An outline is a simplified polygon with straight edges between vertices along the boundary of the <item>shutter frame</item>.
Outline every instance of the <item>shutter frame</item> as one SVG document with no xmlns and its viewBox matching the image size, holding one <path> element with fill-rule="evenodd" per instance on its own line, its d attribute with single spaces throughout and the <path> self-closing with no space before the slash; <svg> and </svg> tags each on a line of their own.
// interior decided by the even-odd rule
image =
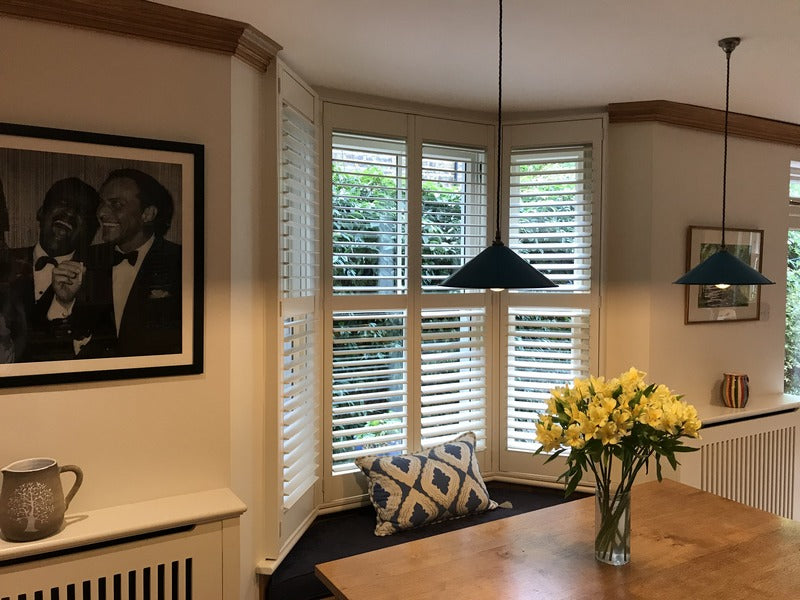
<svg viewBox="0 0 800 600">
<path fill-rule="evenodd" d="M 557 284 L 558 288 L 540 290 L 536 293 L 590 292 L 592 282 L 591 270 L 593 241 L 592 225 L 593 217 L 593 153 L 592 144 L 570 145 L 512 149 L 510 157 L 509 229 L 509 247 L 533 264 L 540 271 Z"/>
</svg>

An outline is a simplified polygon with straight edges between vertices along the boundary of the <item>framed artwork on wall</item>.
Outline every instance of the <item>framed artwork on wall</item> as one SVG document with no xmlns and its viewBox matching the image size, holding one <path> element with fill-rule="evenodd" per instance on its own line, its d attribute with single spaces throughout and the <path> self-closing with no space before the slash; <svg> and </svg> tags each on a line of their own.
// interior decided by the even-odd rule
<svg viewBox="0 0 800 600">
<path fill-rule="evenodd" d="M 192 374 L 203 372 L 203 265 L 204 146 L 197 144 L 0 123 L 0 387 Z"/>
<path fill-rule="evenodd" d="M 722 289 L 712 285 L 686 285 L 685 324 L 697 323 L 758 320 L 760 313 L 760 298 L 761 286 L 751 285 L 735 285 Z M 763 242 L 763 230 L 757 230 L 726 228 L 725 233 L 726 248 L 729 252 L 753 268 L 760 270 L 761 266 Z M 687 233 L 687 271 L 719 250 L 721 239 L 721 228 L 690 226 Z"/>
</svg>

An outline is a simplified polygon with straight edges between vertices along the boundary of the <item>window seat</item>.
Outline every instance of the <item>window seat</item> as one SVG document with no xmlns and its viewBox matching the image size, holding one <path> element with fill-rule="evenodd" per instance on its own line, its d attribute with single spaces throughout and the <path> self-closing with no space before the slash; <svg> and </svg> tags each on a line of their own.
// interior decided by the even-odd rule
<svg viewBox="0 0 800 600">
<path fill-rule="evenodd" d="M 487 482 L 487 487 L 491 498 L 499 503 L 511 502 L 512 508 L 499 508 L 493 511 L 434 524 L 384 537 L 374 536 L 375 512 L 372 506 L 361 507 L 318 517 L 296 544 L 269 579 L 266 589 L 265 600 L 314 600 L 331 597 L 330 593 L 314 574 L 315 564 L 366 552 L 495 520 L 550 506 L 564 502 L 563 490 L 500 482 Z M 575 492 L 569 500 L 584 498 L 587 494 Z"/>
</svg>

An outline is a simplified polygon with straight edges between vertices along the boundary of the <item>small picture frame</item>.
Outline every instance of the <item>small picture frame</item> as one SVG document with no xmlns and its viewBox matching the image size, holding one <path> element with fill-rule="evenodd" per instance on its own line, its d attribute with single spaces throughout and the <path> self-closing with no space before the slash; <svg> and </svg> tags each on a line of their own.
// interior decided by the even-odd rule
<svg viewBox="0 0 800 600">
<path fill-rule="evenodd" d="M 685 324 L 758 320 L 760 316 L 760 286 L 752 285 L 735 285 L 721 290 L 713 285 L 686 285 Z M 763 241 L 763 230 L 725 228 L 725 241 L 727 249 L 730 253 L 757 270 L 761 269 Z M 720 249 L 721 242 L 721 228 L 715 227 L 689 226 L 687 233 L 687 271 L 694 267 Z"/>
</svg>

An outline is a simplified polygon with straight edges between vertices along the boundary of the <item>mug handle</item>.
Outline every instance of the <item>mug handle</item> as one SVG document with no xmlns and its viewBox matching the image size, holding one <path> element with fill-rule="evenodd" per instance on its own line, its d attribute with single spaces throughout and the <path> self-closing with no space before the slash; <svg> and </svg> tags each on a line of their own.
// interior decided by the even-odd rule
<svg viewBox="0 0 800 600">
<path fill-rule="evenodd" d="M 77 465 L 64 465 L 59 468 L 59 473 L 72 472 L 75 476 L 75 482 L 65 497 L 65 510 L 68 508 L 71 501 L 81 486 L 83 479 L 83 472 Z"/>
</svg>

